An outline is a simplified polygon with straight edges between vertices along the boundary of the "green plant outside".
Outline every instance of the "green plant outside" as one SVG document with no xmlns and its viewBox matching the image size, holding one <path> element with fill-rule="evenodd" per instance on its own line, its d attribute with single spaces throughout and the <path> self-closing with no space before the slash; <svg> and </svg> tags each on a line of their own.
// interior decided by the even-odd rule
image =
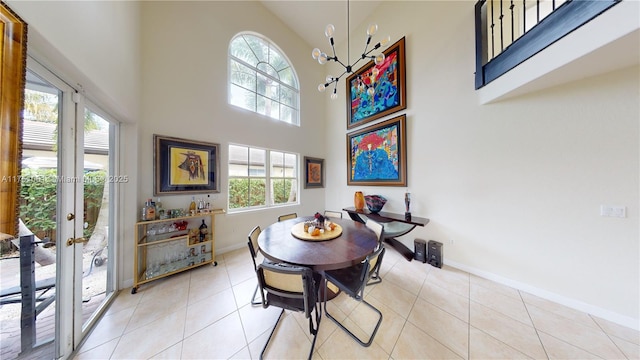
<svg viewBox="0 0 640 360">
<path fill-rule="evenodd" d="M 258 206 L 265 206 L 266 202 L 266 181 L 264 178 L 254 179 L 241 178 L 237 179 L 231 178 L 229 181 L 229 209 L 235 209 L 248 208 Z M 289 179 L 277 180 L 273 180 L 273 192 L 272 196 L 274 204 L 285 204 L 289 202 L 289 195 L 291 191 L 293 182 Z"/>
<path fill-rule="evenodd" d="M 35 234 L 48 234 L 48 236 L 55 236 L 56 224 L 57 185 L 66 179 L 58 178 L 56 169 L 22 169 L 21 180 L 20 217 L 26 226 Z M 93 171 L 85 174 L 83 179 L 78 180 L 84 182 L 85 214 L 95 214 L 95 216 L 84 217 L 88 225 L 84 230 L 84 237 L 88 238 L 93 232 L 101 204 L 106 176 L 106 171 Z"/>
</svg>

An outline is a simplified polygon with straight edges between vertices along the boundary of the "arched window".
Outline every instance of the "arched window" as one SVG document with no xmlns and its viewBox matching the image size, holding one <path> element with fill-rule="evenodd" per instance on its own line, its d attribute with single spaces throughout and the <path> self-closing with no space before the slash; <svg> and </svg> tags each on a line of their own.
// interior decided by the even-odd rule
<svg viewBox="0 0 640 360">
<path fill-rule="evenodd" d="M 296 73 L 286 55 L 273 43 L 260 35 L 252 33 L 240 33 L 231 40 L 229 47 L 229 103 L 236 106 L 288 123 L 299 125 L 299 85 Z"/>
</svg>

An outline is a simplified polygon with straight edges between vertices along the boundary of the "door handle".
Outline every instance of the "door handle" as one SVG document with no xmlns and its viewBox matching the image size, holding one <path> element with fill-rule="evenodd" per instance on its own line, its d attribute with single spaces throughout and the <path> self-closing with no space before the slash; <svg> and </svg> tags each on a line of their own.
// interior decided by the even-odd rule
<svg viewBox="0 0 640 360">
<path fill-rule="evenodd" d="M 81 237 L 79 238 L 68 238 L 67 243 L 66 241 L 67 246 L 70 246 L 77 243 L 86 243 L 90 240 L 83 238 L 85 237 Z"/>
</svg>

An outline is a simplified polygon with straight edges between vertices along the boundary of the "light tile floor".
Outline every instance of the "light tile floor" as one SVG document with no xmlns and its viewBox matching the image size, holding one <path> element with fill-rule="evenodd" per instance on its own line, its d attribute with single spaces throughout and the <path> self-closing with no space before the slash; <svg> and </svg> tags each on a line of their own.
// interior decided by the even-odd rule
<svg viewBox="0 0 640 360">
<path fill-rule="evenodd" d="M 382 264 L 382 283 L 367 287 L 365 298 L 383 312 L 383 322 L 373 344 L 366 348 L 360 346 L 330 320 L 323 315 L 313 358 L 319 359 L 640 359 L 640 332 L 633 330 L 446 266 L 440 269 L 416 261 L 408 262 L 392 249 L 388 249 Z M 257 359 L 281 309 L 250 306 L 250 298 L 256 285 L 255 275 L 248 249 L 240 249 L 218 257 L 218 267 L 207 266 L 144 285 L 134 296 L 127 290 L 122 291 L 76 354 L 74 359 Z M 265 354 L 268 359 L 298 359 L 307 357 L 312 338 L 308 331 L 308 324 L 302 313 L 286 312 Z M 371 310 L 342 294 L 328 304 L 331 313 L 344 321 L 364 338 L 375 324 L 375 315 Z"/>
</svg>

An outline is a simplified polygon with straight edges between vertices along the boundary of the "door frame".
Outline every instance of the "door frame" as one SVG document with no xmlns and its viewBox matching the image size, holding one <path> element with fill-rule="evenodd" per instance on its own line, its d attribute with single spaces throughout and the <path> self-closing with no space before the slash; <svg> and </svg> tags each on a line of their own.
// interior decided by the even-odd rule
<svg viewBox="0 0 640 360">
<path fill-rule="evenodd" d="M 56 212 L 58 246 L 56 246 L 56 255 L 55 350 L 55 358 L 68 358 L 77 349 L 117 294 L 117 272 L 118 266 L 117 245 L 114 240 L 118 227 L 118 221 L 115 210 L 119 204 L 118 187 L 110 183 L 110 227 L 115 231 L 109 231 L 109 244 L 115 245 L 107 249 L 111 276 L 107 278 L 107 289 L 112 289 L 98 309 L 87 322 L 87 326 L 83 326 L 82 311 L 82 243 L 77 243 L 70 246 L 66 245 L 67 239 L 82 238 L 84 220 L 83 211 L 84 203 L 83 188 L 84 150 L 84 111 L 87 104 L 92 111 L 101 114 L 106 114 L 105 118 L 113 119 L 76 89 L 28 54 L 27 59 L 27 69 L 41 77 L 62 92 L 58 129 L 58 169 L 57 190 L 58 200 Z M 114 153 L 109 155 L 110 175 L 118 172 L 119 126 L 110 121 L 110 127 L 115 130 L 110 135 L 110 148 Z M 69 222 L 66 216 L 70 213 L 75 213 L 75 219 Z"/>
</svg>

